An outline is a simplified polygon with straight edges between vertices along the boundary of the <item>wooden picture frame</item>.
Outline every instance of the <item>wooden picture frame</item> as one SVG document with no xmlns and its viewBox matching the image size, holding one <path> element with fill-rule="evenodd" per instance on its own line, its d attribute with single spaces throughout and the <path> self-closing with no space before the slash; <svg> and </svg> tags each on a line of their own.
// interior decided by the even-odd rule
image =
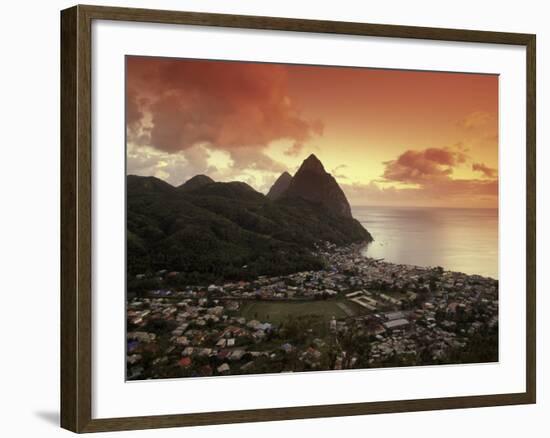
<svg viewBox="0 0 550 438">
<path fill-rule="evenodd" d="M 536 35 L 526 34 L 310 20 L 282 18 L 87 6 L 76 6 L 61 12 L 61 427 L 76 432 L 90 432 L 281 420 L 403 412 L 536 403 L 536 362 L 535 219 L 536 215 L 535 186 L 535 135 L 536 81 L 535 77 Z M 526 50 L 526 87 L 527 203 L 526 218 L 527 222 L 526 347 L 526 391 L 521 393 L 374 402 L 186 414 L 98 419 L 92 419 L 92 299 L 91 278 L 92 216 L 92 157 L 91 152 L 92 112 L 91 73 L 92 69 L 91 26 L 93 20 L 108 20 L 303 32 L 498 44 L 524 46 Z"/>
</svg>

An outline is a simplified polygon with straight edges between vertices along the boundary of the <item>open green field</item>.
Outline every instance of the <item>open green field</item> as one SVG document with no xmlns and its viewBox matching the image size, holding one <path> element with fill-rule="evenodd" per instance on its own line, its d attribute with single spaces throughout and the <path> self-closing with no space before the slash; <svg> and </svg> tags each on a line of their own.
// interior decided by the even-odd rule
<svg viewBox="0 0 550 438">
<path fill-rule="evenodd" d="M 295 301 L 251 301 L 242 303 L 239 314 L 248 320 L 255 319 L 264 322 L 269 322 L 278 324 L 290 317 L 299 318 L 308 315 L 316 315 L 321 317 L 328 322 L 333 316 L 337 319 L 344 318 L 348 316 L 356 315 L 359 311 L 358 306 L 344 299 L 333 300 L 305 301 L 301 302 Z"/>
</svg>

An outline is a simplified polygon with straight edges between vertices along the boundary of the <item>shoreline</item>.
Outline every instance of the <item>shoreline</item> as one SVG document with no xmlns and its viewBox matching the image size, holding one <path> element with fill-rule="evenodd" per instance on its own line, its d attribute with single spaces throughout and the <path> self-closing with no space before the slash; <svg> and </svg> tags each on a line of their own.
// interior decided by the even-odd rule
<svg viewBox="0 0 550 438">
<path fill-rule="evenodd" d="M 498 210 L 490 209 L 406 208 L 382 207 L 374 207 L 367 209 L 355 209 L 354 216 L 375 236 L 375 241 L 369 247 L 366 255 L 378 258 L 384 257 L 388 262 L 411 264 L 426 267 L 440 265 L 447 270 L 461 272 L 471 275 L 480 275 L 496 279 L 500 277 L 498 258 L 499 238 Z"/>
<path fill-rule="evenodd" d="M 323 242 L 317 245 L 314 254 L 321 257 L 330 264 L 330 255 L 326 250 L 347 253 L 347 256 L 355 260 L 362 259 L 368 264 L 377 264 L 390 271 L 400 270 L 409 271 L 419 271 L 429 272 L 434 271 L 460 276 L 477 278 L 499 282 L 498 278 L 477 274 L 471 274 L 459 271 L 455 271 L 447 269 L 441 266 L 426 266 L 394 262 L 385 260 L 385 258 L 377 258 L 371 257 L 366 254 L 369 245 L 373 243 L 374 239 L 371 241 L 366 241 L 340 246 L 327 242 Z M 298 271 L 287 274 L 273 276 L 265 275 L 259 275 L 255 279 L 246 281 L 246 283 L 252 283 L 259 280 L 267 278 L 272 279 L 278 279 L 286 277 L 291 277 L 295 275 L 312 274 L 320 274 L 326 270 L 315 270 L 313 271 Z M 220 281 L 212 283 L 208 283 L 188 285 L 188 287 L 199 289 L 208 286 L 224 287 L 224 285 L 236 283 L 229 280 L 227 281 Z M 155 276 L 164 275 L 177 274 L 174 272 L 168 272 L 168 270 L 161 270 L 156 273 Z M 337 269 L 341 269 L 340 265 Z"/>
<path fill-rule="evenodd" d="M 461 275 L 481 277 L 487 279 L 493 280 L 498 282 L 500 280 L 492 276 L 466 272 L 448 269 L 442 266 L 424 265 L 417 265 L 413 264 L 399 263 L 387 260 L 384 258 L 377 258 L 368 256 L 366 253 L 368 246 L 376 241 L 374 240 L 371 242 L 367 242 L 364 246 L 360 251 L 359 257 L 360 256 L 373 260 L 377 262 L 381 262 L 385 263 L 389 265 L 395 265 L 405 267 L 430 270 L 442 267 L 444 273 L 445 272 L 455 273 Z"/>
</svg>

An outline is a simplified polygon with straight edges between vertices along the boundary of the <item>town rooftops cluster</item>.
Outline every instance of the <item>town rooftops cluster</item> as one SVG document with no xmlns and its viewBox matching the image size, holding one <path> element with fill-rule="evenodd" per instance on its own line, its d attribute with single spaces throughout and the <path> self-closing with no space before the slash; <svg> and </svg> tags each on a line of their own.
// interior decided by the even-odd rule
<svg viewBox="0 0 550 438">
<path fill-rule="evenodd" d="M 189 286 L 183 290 L 162 289 L 149 291 L 141 296 L 130 299 L 127 308 L 128 341 L 127 374 L 129 379 L 157 378 L 371 367 L 426 364 L 460 360 L 461 354 L 473 337 L 482 335 L 488 339 L 498 332 L 498 281 L 478 276 L 446 271 L 442 269 L 393 264 L 361 256 L 361 246 L 338 247 L 324 243 L 317 248 L 326 261 L 326 268 L 320 271 L 309 271 L 275 277 L 260 277 L 253 281 L 242 281 L 202 286 Z M 343 316 L 337 318 L 312 315 L 296 320 L 274 322 L 242 316 L 241 309 L 249 302 L 287 303 L 319 301 L 335 304 Z"/>
</svg>

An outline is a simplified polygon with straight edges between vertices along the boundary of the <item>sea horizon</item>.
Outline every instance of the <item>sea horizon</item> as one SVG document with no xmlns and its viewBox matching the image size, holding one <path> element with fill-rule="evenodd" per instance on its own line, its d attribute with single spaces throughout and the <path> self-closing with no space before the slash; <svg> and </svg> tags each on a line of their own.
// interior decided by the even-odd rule
<svg viewBox="0 0 550 438">
<path fill-rule="evenodd" d="M 373 235 L 374 241 L 365 248 L 362 254 L 375 258 L 383 258 L 386 262 L 421 266 L 440 266 L 446 270 L 461 272 L 471 275 L 475 274 L 498 279 L 498 208 L 425 207 L 407 206 L 356 206 L 352 207 L 353 216 Z"/>
<path fill-rule="evenodd" d="M 465 210 L 499 210 L 499 207 L 466 207 L 444 206 L 428 206 L 416 205 L 412 206 L 404 205 L 394 205 L 372 204 L 354 204 L 350 203 L 351 208 L 353 213 L 353 209 L 372 208 L 385 208 L 408 209 L 442 209 Z"/>
</svg>

